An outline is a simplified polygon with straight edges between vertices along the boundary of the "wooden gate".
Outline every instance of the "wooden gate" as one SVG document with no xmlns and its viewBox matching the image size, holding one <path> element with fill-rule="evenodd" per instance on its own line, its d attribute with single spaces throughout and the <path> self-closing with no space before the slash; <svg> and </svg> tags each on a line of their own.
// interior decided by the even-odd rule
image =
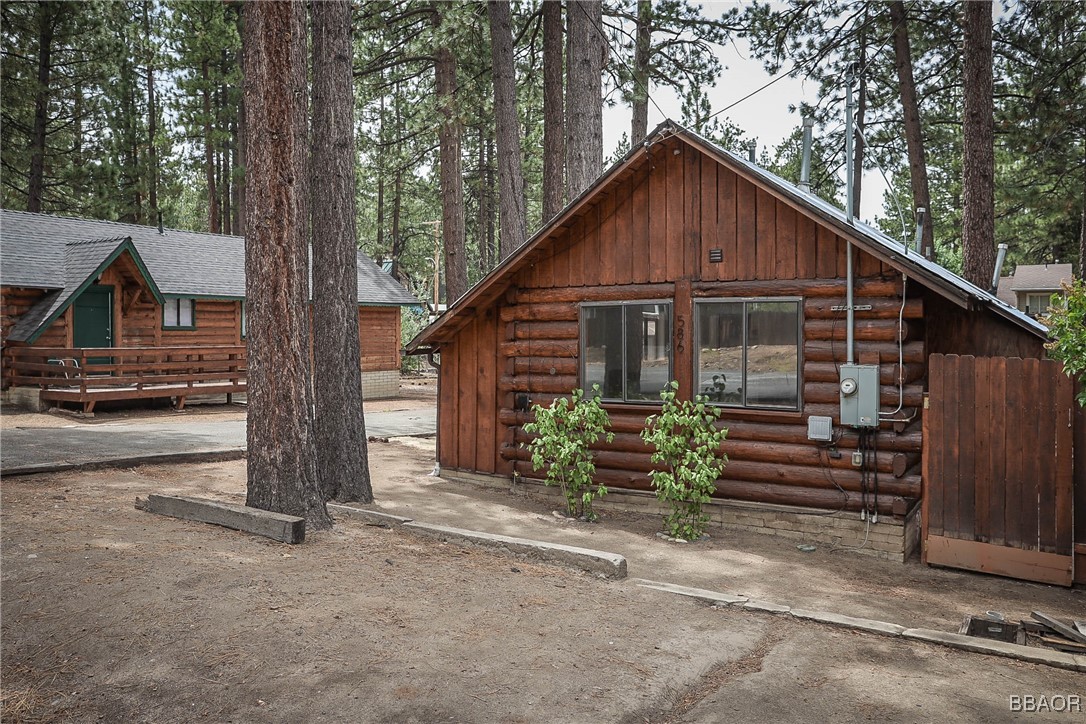
<svg viewBox="0 0 1086 724">
<path fill-rule="evenodd" d="M 1075 409 L 1073 386 L 1057 361 L 997 357 L 989 358 L 934 354 L 929 357 L 929 395 L 924 417 L 923 559 L 926 563 L 980 571 L 1021 579 L 1070 586 L 1073 579 L 1073 440 Z"/>
</svg>

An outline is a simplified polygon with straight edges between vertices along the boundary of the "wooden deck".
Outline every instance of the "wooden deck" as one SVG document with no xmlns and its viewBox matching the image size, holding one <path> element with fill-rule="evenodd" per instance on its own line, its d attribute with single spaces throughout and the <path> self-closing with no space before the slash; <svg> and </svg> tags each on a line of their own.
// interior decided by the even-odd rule
<svg viewBox="0 0 1086 724">
<path fill-rule="evenodd" d="M 8 385 L 40 387 L 40 400 L 81 404 L 85 413 L 92 412 L 97 401 L 163 398 L 170 398 L 178 409 L 183 409 L 186 398 L 195 395 L 242 393 L 246 391 L 247 358 L 245 345 L 220 346 L 108 348 L 11 347 L 4 351 L 4 383 Z"/>
</svg>

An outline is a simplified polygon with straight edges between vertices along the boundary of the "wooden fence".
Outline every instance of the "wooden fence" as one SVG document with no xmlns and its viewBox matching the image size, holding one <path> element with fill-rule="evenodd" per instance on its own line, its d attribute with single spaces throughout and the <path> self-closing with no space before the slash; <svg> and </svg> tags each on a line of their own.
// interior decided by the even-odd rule
<svg viewBox="0 0 1086 724">
<path fill-rule="evenodd" d="M 1072 383 L 1057 362 L 1037 359 L 991 358 L 935 354 L 929 358 L 929 397 L 924 419 L 923 557 L 929 563 L 989 572 L 1029 580 L 1070 585 L 1073 577 L 1073 442 L 1076 413 Z"/>
<path fill-rule="evenodd" d="M 91 412 L 97 401 L 172 397 L 180 409 L 188 396 L 208 394 L 232 394 L 246 391 L 246 347 L 242 345 L 220 346 L 166 347 L 55 348 L 51 347 L 12 347 L 5 349 L 5 384 L 36 386 L 40 388 L 41 400 L 82 404 L 85 412 Z"/>
</svg>

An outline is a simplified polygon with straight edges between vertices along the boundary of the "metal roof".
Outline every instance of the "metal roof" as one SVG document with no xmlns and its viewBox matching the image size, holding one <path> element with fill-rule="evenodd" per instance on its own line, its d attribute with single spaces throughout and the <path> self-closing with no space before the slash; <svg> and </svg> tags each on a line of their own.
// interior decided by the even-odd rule
<svg viewBox="0 0 1086 724">
<path fill-rule="evenodd" d="M 69 243 L 93 240 L 130 238 L 154 282 L 164 295 L 242 299 L 245 295 L 244 237 L 165 229 L 161 235 L 156 227 L 105 221 L 81 219 L 0 209 L 0 285 L 55 290 L 67 287 L 66 267 Z M 358 301 L 359 305 L 417 305 L 419 301 L 360 250 L 357 255 Z"/>
</svg>

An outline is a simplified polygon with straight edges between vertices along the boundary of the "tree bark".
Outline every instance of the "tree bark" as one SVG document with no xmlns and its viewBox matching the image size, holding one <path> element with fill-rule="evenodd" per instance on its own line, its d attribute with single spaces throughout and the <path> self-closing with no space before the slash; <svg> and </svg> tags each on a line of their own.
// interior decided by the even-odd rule
<svg viewBox="0 0 1086 724">
<path fill-rule="evenodd" d="M 650 80 L 649 65 L 651 50 L 651 41 L 653 13 L 651 0 L 637 0 L 637 18 L 635 32 L 635 46 L 632 73 L 634 86 L 632 90 L 633 94 L 630 144 L 632 149 L 645 139 L 648 129 L 648 89 Z"/>
<path fill-rule="evenodd" d="M 442 46 L 435 51 L 436 92 L 442 120 L 439 128 L 440 182 L 442 198 L 442 227 L 446 289 L 446 302 L 450 305 L 468 289 L 466 250 L 466 230 L 463 189 L 461 151 L 462 127 L 456 115 L 456 59 L 450 48 Z M 441 24 L 440 12 L 435 10 L 433 20 L 435 27 Z"/>
<path fill-rule="evenodd" d="M 858 41 L 858 66 L 861 70 L 858 78 L 857 91 L 857 104 L 855 128 L 852 197 L 852 208 L 856 217 L 860 219 L 860 209 L 863 173 L 866 150 L 864 135 L 867 105 L 866 90 L 867 45 L 866 38 L 866 32 L 861 25 Z M 865 12 L 864 16 L 865 22 L 867 17 Z"/>
<path fill-rule="evenodd" d="M 243 42 L 245 47 L 244 92 L 252 123 L 247 134 L 247 187 L 250 199 L 246 211 L 246 287 L 248 326 L 247 506 L 305 517 L 310 529 L 328 529 L 331 524 L 317 476 L 313 431 L 308 314 L 308 269 L 303 204 L 306 145 L 298 122 L 305 115 L 305 7 L 303 3 L 265 2 L 246 4 Z"/>
<path fill-rule="evenodd" d="M 48 108 L 50 97 L 51 57 L 56 13 L 54 7 L 46 3 L 39 3 L 37 10 L 39 23 L 38 44 L 38 84 L 35 94 L 35 108 L 33 128 L 31 138 L 31 153 L 28 180 L 28 211 L 38 213 L 42 211 L 44 187 L 44 173 L 48 116 Z"/>
<path fill-rule="evenodd" d="M 894 0 L 889 7 L 890 17 L 894 30 L 894 42 L 895 60 L 900 92 L 900 100 L 903 110 L 905 135 L 913 201 L 913 209 L 922 208 L 926 210 L 923 225 L 920 252 L 928 259 L 934 259 L 933 225 L 924 140 L 918 105 L 905 6 L 901 0 Z"/>
<path fill-rule="evenodd" d="M 963 93 L 963 219 L 962 224 L 963 274 L 966 279 L 982 289 L 990 287 L 995 261 L 994 226 L 994 152 L 992 22 L 992 4 L 990 0 L 978 0 L 963 4 Z"/>
<path fill-rule="evenodd" d="M 158 199 L 157 195 L 159 179 L 158 166 L 158 156 L 156 143 L 157 133 L 157 117 L 156 96 L 154 84 L 154 64 L 155 50 L 152 44 L 150 17 L 150 0 L 144 0 L 142 7 L 143 25 L 145 41 L 148 45 L 148 55 L 146 69 L 146 85 L 148 113 L 148 148 L 147 152 L 148 164 L 148 185 L 149 221 L 152 225 L 158 223 Z"/>
<path fill-rule="evenodd" d="M 363 407 L 357 290 L 357 236 L 355 223 L 354 107 L 351 35 L 351 7 L 348 0 L 327 0 L 312 5 L 313 73 L 311 210 L 313 242 L 313 276 L 314 358 L 320 362 L 314 366 L 316 417 L 317 471 L 327 499 L 368 503 L 373 501 Z"/>
<path fill-rule="evenodd" d="M 543 19 L 543 65 L 544 79 L 543 102 L 544 129 L 542 222 L 546 222 L 561 210 L 565 204 L 564 145 L 563 55 L 562 4 L 560 0 L 546 0 L 542 3 Z"/>
<path fill-rule="evenodd" d="M 212 137 L 212 111 L 210 83 L 210 63 L 206 58 L 202 61 L 201 68 L 203 86 L 202 90 L 204 131 L 205 159 L 205 172 L 207 187 L 209 233 L 221 233 L 221 220 L 219 210 L 219 203 L 216 183 L 215 160 L 215 155 Z"/>
<path fill-rule="evenodd" d="M 567 173 L 567 197 L 572 200 L 591 185 L 602 174 L 602 73 L 605 51 L 604 40 L 600 34 L 602 26 L 602 9 L 599 0 L 574 1 L 570 0 L 568 16 L 568 64 L 566 97 L 567 107 L 566 163 Z"/>
<path fill-rule="evenodd" d="M 518 115 L 517 116 L 511 12 L 509 2 L 496 0 L 487 3 L 490 29 L 499 187 L 500 256 L 503 260 L 519 249 L 526 237 L 526 217 Z"/>
</svg>

